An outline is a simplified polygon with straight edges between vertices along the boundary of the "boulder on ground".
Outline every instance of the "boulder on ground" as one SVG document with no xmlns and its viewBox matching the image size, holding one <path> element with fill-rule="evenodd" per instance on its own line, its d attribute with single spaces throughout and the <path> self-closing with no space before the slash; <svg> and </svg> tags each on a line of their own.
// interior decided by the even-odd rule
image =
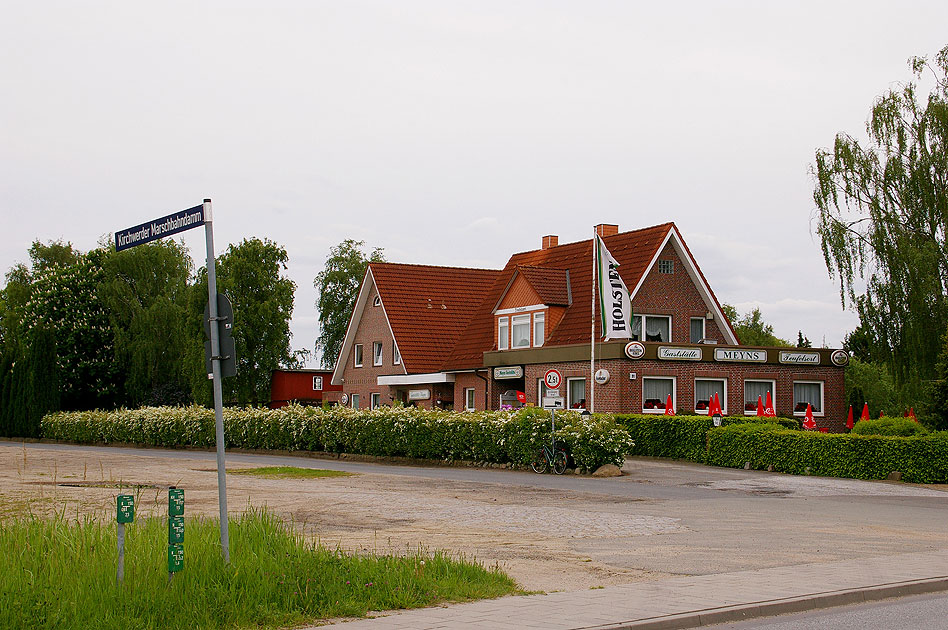
<svg viewBox="0 0 948 630">
<path fill-rule="evenodd" d="M 592 475 L 594 477 L 612 477 L 621 476 L 621 471 L 616 465 L 612 464 L 606 464 L 599 467 Z"/>
</svg>

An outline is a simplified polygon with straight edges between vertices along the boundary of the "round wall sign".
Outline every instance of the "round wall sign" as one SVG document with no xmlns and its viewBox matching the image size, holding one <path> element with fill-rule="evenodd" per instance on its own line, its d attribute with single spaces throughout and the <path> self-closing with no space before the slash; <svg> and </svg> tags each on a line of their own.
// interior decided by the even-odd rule
<svg viewBox="0 0 948 630">
<path fill-rule="evenodd" d="M 635 341 L 627 343 L 624 349 L 626 356 L 631 359 L 639 359 L 643 357 L 645 353 L 645 346 L 641 342 Z"/>
<path fill-rule="evenodd" d="M 846 350 L 840 349 L 835 351 L 831 355 L 831 360 L 834 365 L 842 367 L 848 364 L 850 358 L 849 354 Z"/>
<path fill-rule="evenodd" d="M 340 401 L 342 405 L 347 405 L 349 401 L 349 397 L 348 394 L 343 393 L 341 396 Z"/>
<path fill-rule="evenodd" d="M 595 380 L 596 384 L 603 385 L 607 383 L 610 379 L 610 375 L 609 371 L 603 368 L 596 371 L 595 374 Z"/>
</svg>

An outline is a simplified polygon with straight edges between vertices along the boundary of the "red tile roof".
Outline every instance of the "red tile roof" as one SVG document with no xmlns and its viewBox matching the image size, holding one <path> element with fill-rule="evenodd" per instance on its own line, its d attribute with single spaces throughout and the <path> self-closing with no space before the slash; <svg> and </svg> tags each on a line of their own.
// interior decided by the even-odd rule
<svg viewBox="0 0 948 630">
<path fill-rule="evenodd" d="M 548 248 L 514 254 L 501 272 L 460 338 L 457 345 L 441 369 L 470 369 L 483 366 L 483 353 L 495 347 L 492 311 L 518 267 L 537 267 L 568 270 L 573 300 L 572 305 L 550 335 L 546 345 L 588 343 L 590 337 L 592 282 L 592 249 L 593 239 Z M 675 229 L 673 222 L 604 237 L 606 247 L 620 265 L 620 273 L 630 290 L 636 286 L 670 230 Z"/>
<path fill-rule="evenodd" d="M 495 284 L 500 271 L 479 269 L 388 263 L 371 263 L 370 267 L 404 364 L 409 373 L 426 373 L 439 371 L 486 295 Z"/>
<path fill-rule="evenodd" d="M 570 296 L 569 273 L 567 269 L 558 269 L 529 266 L 520 266 L 515 270 L 532 286 L 544 305 L 569 306 L 571 302 Z"/>
</svg>

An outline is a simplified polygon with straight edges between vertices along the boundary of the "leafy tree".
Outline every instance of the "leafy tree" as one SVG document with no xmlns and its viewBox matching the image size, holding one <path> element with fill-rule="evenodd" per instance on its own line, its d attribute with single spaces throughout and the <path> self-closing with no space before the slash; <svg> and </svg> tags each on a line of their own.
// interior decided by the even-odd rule
<svg viewBox="0 0 948 630">
<path fill-rule="evenodd" d="M 233 334 L 237 359 L 237 376 L 223 381 L 224 396 L 228 400 L 244 403 L 260 403 L 269 401 L 271 372 L 281 367 L 296 367 L 297 363 L 290 347 L 290 322 L 294 304 L 295 283 L 280 273 L 287 269 L 288 255 L 285 249 L 272 241 L 253 238 L 231 246 L 218 259 L 216 267 L 218 291 L 227 295 L 234 309 Z M 192 330 L 203 338 L 203 310 L 208 298 L 207 269 L 199 270 L 198 281 L 191 293 Z M 196 400 L 209 402 L 209 387 L 204 366 L 203 347 L 195 343 L 190 363 L 190 372 Z"/>
<path fill-rule="evenodd" d="M 932 428 L 936 430 L 948 430 L 948 331 L 946 331 L 941 343 L 941 350 L 936 368 L 936 379 L 932 381 L 930 388 L 931 398 L 931 420 Z"/>
<path fill-rule="evenodd" d="M 798 338 L 797 342 L 796 347 L 801 348 L 811 348 L 812 344 L 810 340 L 802 334 L 802 329 L 798 333 Z"/>
<path fill-rule="evenodd" d="M 873 362 L 865 362 L 853 357 L 847 366 L 844 375 L 847 404 L 852 406 L 857 417 L 861 412 L 864 404 L 868 403 L 870 411 L 874 416 L 883 411 L 890 415 L 899 415 L 909 406 L 904 399 L 902 391 L 896 384 L 886 365 Z"/>
<path fill-rule="evenodd" d="M 116 358 L 125 374 L 125 402 L 131 406 L 187 403 L 190 397 L 183 367 L 187 353 L 187 343 L 194 342 L 193 335 L 187 334 L 187 317 L 188 283 L 192 270 L 191 259 L 185 245 L 169 240 L 162 240 L 118 252 L 113 252 L 104 260 L 104 277 L 98 288 L 98 295 L 107 311 L 115 337 Z"/>
<path fill-rule="evenodd" d="M 107 313 L 97 294 L 97 287 L 104 280 L 103 261 L 107 254 L 100 249 L 77 255 L 75 264 L 42 266 L 32 275 L 29 299 L 25 305 L 17 334 L 31 340 L 33 328 L 48 326 L 53 332 L 58 350 L 57 363 L 62 385 L 62 408 L 69 410 L 113 407 L 118 401 L 122 377 L 114 358 L 115 353 L 114 338 Z"/>
<path fill-rule="evenodd" d="M 722 307 L 725 315 L 730 321 L 741 344 L 752 346 L 781 347 L 793 347 L 788 341 L 776 337 L 773 333 L 773 326 L 764 322 L 759 308 L 755 308 L 740 318 L 735 308 L 725 303 Z"/>
<path fill-rule="evenodd" d="M 362 253 L 364 242 L 347 239 L 331 249 L 324 269 L 314 278 L 314 286 L 320 293 L 316 304 L 319 314 L 320 334 L 316 342 L 316 346 L 321 356 L 321 362 L 324 368 L 333 368 L 342 346 L 350 317 L 363 279 L 370 262 L 381 262 L 385 260 L 381 249 L 376 247 L 368 257 Z"/>
<path fill-rule="evenodd" d="M 916 81 L 900 84 L 875 100 L 866 127 L 868 139 L 863 143 L 844 133 L 837 134 L 832 150 L 818 149 L 813 170 L 817 229 L 829 275 L 839 279 L 841 302 L 856 309 L 873 355 L 889 364 L 897 383 L 917 385 L 934 373 L 939 347 L 931 342 L 932 331 L 943 331 L 948 325 L 948 248 L 945 241 L 948 230 L 948 46 L 936 55 L 933 64 L 923 57 L 909 60 Z M 918 93 L 918 84 L 929 72 L 934 83 L 927 95 Z"/>
</svg>

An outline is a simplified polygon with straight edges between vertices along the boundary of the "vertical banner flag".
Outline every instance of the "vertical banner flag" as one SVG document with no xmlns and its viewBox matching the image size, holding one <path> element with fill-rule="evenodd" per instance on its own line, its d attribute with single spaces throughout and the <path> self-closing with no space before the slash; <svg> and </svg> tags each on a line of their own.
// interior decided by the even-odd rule
<svg viewBox="0 0 948 630">
<path fill-rule="evenodd" d="M 618 272 L 619 265 L 606 248 L 601 237 L 596 234 L 596 258 L 598 274 L 600 305 L 603 332 L 605 340 L 631 338 L 631 320 L 632 314 L 629 291 Z"/>
</svg>

